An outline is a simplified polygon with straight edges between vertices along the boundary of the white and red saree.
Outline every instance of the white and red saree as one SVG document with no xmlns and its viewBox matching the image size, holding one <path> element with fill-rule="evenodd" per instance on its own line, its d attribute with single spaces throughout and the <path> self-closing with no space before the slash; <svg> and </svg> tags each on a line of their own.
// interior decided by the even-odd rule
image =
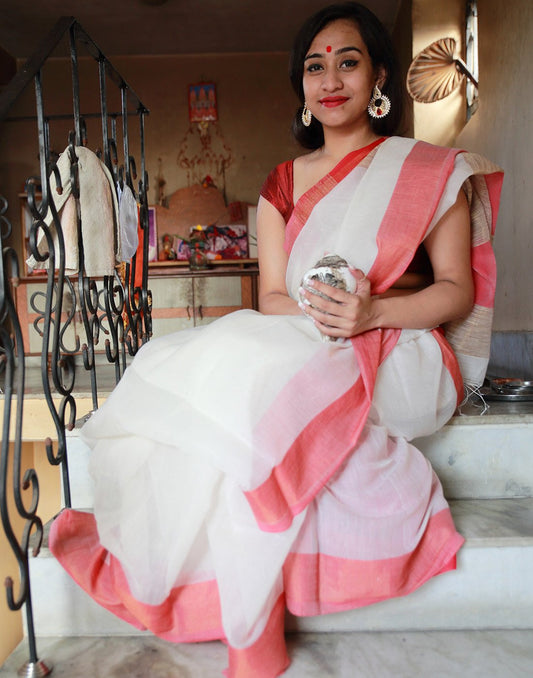
<svg viewBox="0 0 533 678">
<path fill-rule="evenodd" d="M 425 457 L 407 441 L 437 430 L 450 418 L 464 393 L 457 353 L 465 381 L 479 384 L 487 364 L 495 270 L 490 238 L 495 224 L 502 172 L 480 157 L 401 138 L 390 138 L 371 150 L 352 153 L 298 201 L 287 227 L 286 246 L 290 255 L 286 287 L 296 299 L 302 275 L 326 253 L 338 254 L 367 273 L 374 293 L 383 292 L 403 274 L 422 240 L 464 188 L 471 204 L 476 305 L 470 318 L 449 328 L 456 355 L 439 327 L 422 330 L 375 330 L 343 342 L 325 342 L 306 316 L 268 316 L 241 310 L 203 328 L 165 336 L 144 346 L 109 399 L 81 430 L 92 450 L 91 471 L 95 484 L 95 514 L 63 511 L 52 526 L 49 545 L 64 567 L 95 600 L 130 623 L 175 642 L 223 639 L 230 646 L 228 676 L 269 678 L 281 674 L 288 664 L 283 638 L 284 607 L 297 615 L 316 615 L 358 607 L 411 592 L 433 576 L 452 568 L 463 539 L 456 531 L 439 482 Z"/>
</svg>

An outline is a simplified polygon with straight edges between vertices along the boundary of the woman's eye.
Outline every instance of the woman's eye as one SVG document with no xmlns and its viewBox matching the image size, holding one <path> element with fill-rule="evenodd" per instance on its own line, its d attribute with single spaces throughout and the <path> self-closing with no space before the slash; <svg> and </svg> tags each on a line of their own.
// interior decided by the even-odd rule
<svg viewBox="0 0 533 678">
<path fill-rule="evenodd" d="M 352 68 L 356 66 L 357 66 L 358 62 L 357 60 L 351 59 L 345 59 L 341 64 L 341 68 Z"/>
<path fill-rule="evenodd" d="M 312 63 L 307 66 L 306 71 L 310 73 L 318 71 L 322 69 L 322 67 L 320 64 L 316 63 Z"/>
</svg>

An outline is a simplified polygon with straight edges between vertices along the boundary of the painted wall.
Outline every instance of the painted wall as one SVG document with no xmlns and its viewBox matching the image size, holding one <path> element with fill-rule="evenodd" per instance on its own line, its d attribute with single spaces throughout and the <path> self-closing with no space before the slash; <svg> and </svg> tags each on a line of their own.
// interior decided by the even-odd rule
<svg viewBox="0 0 533 678">
<path fill-rule="evenodd" d="M 480 0 L 479 5 L 480 66 L 480 108 L 457 138 L 457 143 L 489 157 L 501 166 L 505 172 L 500 213 L 494 244 L 498 265 L 498 282 L 496 300 L 495 331 L 533 331 L 533 231 L 532 208 L 533 107 L 531 93 L 533 89 L 533 48 L 530 41 L 533 31 L 533 3 L 529 0 L 515 0 L 507 4 L 498 0 Z"/>
<path fill-rule="evenodd" d="M 457 53 L 462 54 L 464 50 L 463 30 L 465 9 L 464 0 L 412 0 L 412 56 L 414 57 L 436 40 L 447 37 L 455 39 L 457 44 Z M 454 140 L 465 124 L 466 118 L 464 107 L 464 91 L 461 87 L 445 99 L 430 104 L 413 102 L 414 124 L 414 137 L 445 146 L 453 145 Z"/>
<path fill-rule="evenodd" d="M 496 295 L 494 331 L 510 333 L 533 330 L 533 306 L 529 301 L 533 295 L 533 278 L 531 274 L 533 250 L 533 230 L 531 220 L 531 159 L 533 152 L 533 108 L 529 102 L 533 88 L 532 49 L 530 41 L 533 30 L 533 4 L 528 0 L 515 0 L 511 3 L 503 3 L 499 0 L 478 0 L 479 55 L 479 109 L 467 124 L 460 90 L 443 101 L 430 104 L 414 104 L 415 136 L 428 141 L 461 147 L 485 155 L 505 170 L 505 178 L 494 245 L 498 266 L 498 282 Z M 462 37 L 464 2 L 460 0 L 413 0 L 413 56 L 438 37 Z M 498 344 L 500 352 L 506 348 Z"/>
<path fill-rule="evenodd" d="M 412 44 L 413 40 L 412 25 L 412 0 L 403 0 L 400 5 L 396 19 L 394 30 L 392 36 L 400 64 L 402 76 L 405 79 L 407 71 L 412 59 Z M 414 137 L 413 101 L 405 92 L 404 103 L 404 119 L 402 128 L 398 132 L 401 136 Z"/>
</svg>

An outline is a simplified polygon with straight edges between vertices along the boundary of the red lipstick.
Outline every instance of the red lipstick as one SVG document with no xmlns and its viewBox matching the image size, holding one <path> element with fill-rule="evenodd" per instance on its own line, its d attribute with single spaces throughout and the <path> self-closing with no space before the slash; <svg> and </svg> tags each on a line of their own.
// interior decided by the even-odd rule
<svg viewBox="0 0 533 678">
<path fill-rule="evenodd" d="M 325 97 L 319 100 L 320 104 L 326 107 L 335 107 L 341 105 L 347 101 L 349 97 L 337 96 L 333 96 L 329 97 Z"/>
</svg>

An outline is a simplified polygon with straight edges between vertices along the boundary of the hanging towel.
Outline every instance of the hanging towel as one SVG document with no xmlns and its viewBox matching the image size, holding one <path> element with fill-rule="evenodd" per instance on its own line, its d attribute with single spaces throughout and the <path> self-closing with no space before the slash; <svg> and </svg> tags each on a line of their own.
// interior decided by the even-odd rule
<svg viewBox="0 0 533 678">
<path fill-rule="evenodd" d="M 111 173 L 95 153 L 84 147 L 75 147 L 75 152 L 78 159 L 82 239 L 85 275 L 92 276 L 113 275 L 116 261 L 115 254 L 118 250 L 120 237 L 117 226 L 119 222 L 118 202 Z M 60 155 L 57 164 L 63 190 L 59 194 L 55 174 L 50 175 L 50 194 L 59 215 L 65 246 L 65 273 L 69 275 L 78 274 L 80 257 L 78 237 L 76 202 L 72 194 L 71 175 L 71 163 L 68 148 Z M 57 270 L 59 262 L 58 249 L 59 240 L 51 209 L 49 208 L 44 220 L 52 236 L 56 254 L 54 266 Z M 43 262 L 37 261 L 32 254 L 26 262 L 30 268 L 50 268 L 49 259 Z M 41 254 L 48 252 L 47 238 L 42 230 L 38 242 L 38 249 Z"/>
</svg>

